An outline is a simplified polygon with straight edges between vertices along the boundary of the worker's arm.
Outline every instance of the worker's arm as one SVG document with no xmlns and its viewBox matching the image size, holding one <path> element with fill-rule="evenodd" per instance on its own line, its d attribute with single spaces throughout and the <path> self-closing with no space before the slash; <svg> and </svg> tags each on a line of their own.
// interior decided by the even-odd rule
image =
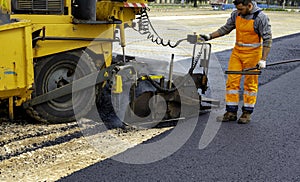
<svg viewBox="0 0 300 182">
<path fill-rule="evenodd" d="M 261 60 L 259 60 L 258 65 L 257 63 L 259 69 L 263 69 L 266 68 L 266 60 L 270 50 L 270 47 L 264 46 L 263 45 L 262 56 Z"/>
<path fill-rule="evenodd" d="M 200 37 L 204 39 L 206 41 L 216 38 L 222 36 L 218 31 L 214 31 L 216 32 L 213 32 L 209 34 L 205 35 L 207 34 L 200 34 Z"/>
<path fill-rule="evenodd" d="M 263 40 L 263 44 L 262 57 L 260 61 L 258 63 L 259 68 L 262 69 L 266 67 L 266 63 L 267 57 L 270 51 L 270 49 L 272 45 L 272 40 L 271 25 L 270 25 L 268 16 L 263 13 L 260 13 L 256 19 L 255 22 L 254 26 L 256 33 L 258 33 Z"/>
<path fill-rule="evenodd" d="M 262 12 L 261 12 L 256 19 L 254 24 L 254 28 L 256 32 L 263 40 L 263 46 L 265 47 L 269 47 L 269 49 L 272 45 L 272 35 L 270 22 L 268 16 Z"/>
<path fill-rule="evenodd" d="M 270 47 L 263 46 L 262 56 L 262 60 L 267 60 L 267 57 L 270 51 Z"/>
<path fill-rule="evenodd" d="M 235 20 L 237 15 L 237 11 L 233 11 L 231 14 L 230 18 L 228 18 L 226 24 L 221 27 L 216 31 L 213 32 L 209 34 L 200 34 L 200 35 L 203 39 L 207 41 L 208 40 L 209 40 L 219 37 L 223 36 L 230 33 L 231 31 L 235 29 Z"/>
<path fill-rule="evenodd" d="M 220 31 L 217 31 L 213 32 L 210 34 L 211 38 L 212 39 L 222 36 L 219 32 Z"/>
</svg>

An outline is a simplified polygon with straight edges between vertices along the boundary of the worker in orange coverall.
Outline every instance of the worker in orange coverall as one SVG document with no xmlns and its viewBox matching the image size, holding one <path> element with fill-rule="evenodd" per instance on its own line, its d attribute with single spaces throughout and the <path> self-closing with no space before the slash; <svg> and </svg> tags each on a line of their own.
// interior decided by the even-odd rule
<svg viewBox="0 0 300 182">
<path fill-rule="evenodd" d="M 236 29 L 236 43 L 233 49 L 228 65 L 228 71 L 240 71 L 247 68 L 258 66 L 259 70 L 266 67 L 266 61 L 272 42 L 271 26 L 269 23 L 269 19 L 257 5 L 255 1 L 247 0 L 235 0 L 233 2 L 236 8 L 231 14 L 231 18 L 228 18 L 227 23 L 216 31 L 207 35 L 201 34 L 200 36 L 207 41 L 219 37 L 223 36 L 229 33 L 234 29 Z M 237 120 L 237 115 L 239 100 L 240 83 L 242 75 L 238 74 L 229 74 L 227 78 L 226 87 L 226 94 L 225 98 L 226 104 L 226 113 L 222 116 L 217 117 L 217 121 L 225 122 Z M 258 89 L 258 75 L 246 75 L 244 81 L 244 86 L 243 99 L 244 103 L 242 109 L 243 113 L 238 120 L 238 123 L 243 124 L 249 123 L 251 119 L 250 117 L 255 105 Z"/>
</svg>

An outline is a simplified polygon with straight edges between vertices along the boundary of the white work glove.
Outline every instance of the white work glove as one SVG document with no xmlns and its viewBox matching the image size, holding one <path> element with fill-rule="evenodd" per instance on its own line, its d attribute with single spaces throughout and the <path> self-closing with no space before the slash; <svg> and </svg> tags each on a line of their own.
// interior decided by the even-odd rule
<svg viewBox="0 0 300 182">
<path fill-rule="evenodd" d="M 264 60 L 260 60 L 257 65 L 258 65 L 258 69 L 262 69 L 266 68 L 266 61 Z"/>
<path fill-rule="evenodd" d="M 200 34 L 200 37 L 206 41 L 211 40 L 212 39 L 210 35 L 211 34 Z"/>
</svg>

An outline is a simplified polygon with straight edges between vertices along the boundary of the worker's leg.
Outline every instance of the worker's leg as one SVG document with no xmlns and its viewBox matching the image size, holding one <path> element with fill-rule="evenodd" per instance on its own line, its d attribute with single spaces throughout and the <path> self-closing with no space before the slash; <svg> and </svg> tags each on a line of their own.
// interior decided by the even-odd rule
<svg viewBox="0 0 300 182">
<path fill-rule="evenodd" d="M 256 101 L 258 89 L 258 75 L 247 75 L 245 76 L 244 85 L 244 92 L 243 96 L 244 102 L 243 109 L 242 107 L 243 112 L 239 119 L 238 118 L 238 123 L 242 124 L 246 124 L 250 122 L 251 118 L 250 117 L 254 109 L 254 108 Z M 258 62 L 261 58 L 262 52 L 261 54 L 261 49 L 255 49 L 257 50 L 252 50 L 248 52 L 251 54 L 243 54 L 242 58 L 243 68 L 251 68 L 256 66 Z"/>
<path fill-rule="evenodd" d="M 227 78 L 226 87 L 226 94 L 225 98 L 226 104 L 226 111 L 229 112 L 236 112 L 238 111 L 239 95 L 240 85 L 241 75 L 239 74 L 229 74 Z M 236 49 L 233 49 L 228 65 L 228 70 L 231 71 L 240 71 L 242 70 L 242 66 L 240 58 L 239 53 Z"/>
<path fill-rule="evenodd" d="M 229 74 L 227 78 L 226 87 L 226 93 L 225 97 L 226 105 L 226 113 L 222 116 L 217 117 L 217 121 L 224 122 L 232 121 L 236 121 L 237 119 L 237 115 L 239 99 L 239 95 L 240 85 L 241 75 L 237 74 Z M 228 65 L 228 70 L 233 71 L 241 71 L 242 69 L 242 65 L 240 60 L 238 51 L 234 49 L 233 50 Z"/>
<path fill-rule="evenodd" d="M 257 94 L 258 90 L 258 75 L 247 75 L 245 76 L 244 85 L 244 91 L 243 98 L 244 100 L 243 111 L 246 111 L 251 114 L 253 112 L 256 101 Z M 255 49 L 255 50 L 248 51 L 252 53 L 250 54 L 245 54 L 242 57 L 243 68 L 251 68 L 256 66 L 261 57 L 261 49 Z"/>
<path fill-rule="evenodd" d="M 250 113 L 250 114 L 253 112 L 256 101 L 257 94 L 258 90 L 258 76 L 256 75 L 247 75 L 245 76 L 244 85 L 244 91 L 243 98 L 244 100 L 243 111 L 246 111 Z"/>
</svg>

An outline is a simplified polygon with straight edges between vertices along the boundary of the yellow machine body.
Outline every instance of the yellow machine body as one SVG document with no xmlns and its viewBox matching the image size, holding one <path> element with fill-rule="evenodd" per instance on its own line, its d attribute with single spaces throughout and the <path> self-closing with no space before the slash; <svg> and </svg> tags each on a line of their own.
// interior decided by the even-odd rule
<svg viewBox="0 0 300 182">
<path fill-rule="evenodd" d="M 31 98 L 31 94 L 34 87 L 34 63 L 42 58 L 53 55 L 74 50 L 87 48 L 96 54 L 101 54 L 104 58 L 104 64 L 96 64 L 96 66 L 107 67 L 111 65 L 112 61 L 112 46 L 115 39 L 116 29 L 120 29 L 120 44 L 125 47 L 124 24 L 130 24 L 133 19 L 135 19 L 135 15 L 140 11 L 141 7 L 127 7 L 124 2 L 114 1 L 96 1 L 96 19 L 92 22 L 74 22 L 75 17 L 72 13 L 73 1 L 69 0 L 62 1 L 62 13 L 13 13 L 13 0 L 1 0 L 0 9 L 0 15 L 9 14 L 11 22 L 3 24 L 0 23 L 0 41 L 1 45 L 0 52 L 0 101 L 8 98 L 10 107 L 10 115 L 12 115 L 12 109 L 13 105 L 19 106 L 23 103 Z M 131 3 L 147 3 L 147 1 L 141 0 L 128 0 L 126 4 Z M 116 19 L 120 23 L 113 23 Z"/>
<path fill-rule="evenodd" d="M 0 59 L 0 99 L 3 99 L 15 96 L 21 101 L 16 104 L 19 105 L 24 101 L 30 98 L 31 90 L 34 81 L 33 60 L 31 36 L 31 23 L 28 21 L 23 21 L 21 22 L 17 22 L 0 26 L 0 40 L 1 44 Z"/>
<path fill-rule="evenodd" d="M 33 0 L 0 0 L 0 107 L 7 107 L 9 118 L 14 119 L 14 106 L 23 106 L 27 114 L 38 121 L 48 123 L 62 123 L 74 121 L 79 118 L 87 116 L 95 110 L 107 128 L 126 128 L 125 124 L 116 112 L 123 112 L 124 116 L 134 114 L 138 116 L 130 119 L 137 119 L 142 122 L 147 118 L 167 120 L 181 118 L 181 98 L 173 80 L 185 83 L 182 85 L 185 95 L 185 103 L 197 111 L 189 110 L 186 116 L 197 113 L 199 104 L 199 97 L 197 89 L 201 87 L 203 95 L 207 88 L 207 81 L 206 76 L 209 58 L 201 60 L 203 67 L 203 73 L 191 74 L 198 62 L 193 60 L 187 77 L 178 75 L 173 77 L 173 64 L 170 64 L 169 81 L 165 82 L 164 75 L 156 75 L 156 70 L 150 70 L 149 75 L 145 75 L 147 63 L 138 62 L 133 55 L 126 55 L 126 40 L 125 27 L 134 26 L 133 20 L 137 17 L 138 32 L 148 31 L 150 22 L 147 13 L 147 0 L 53 0 L 49 1 Z M 198 38 L 193 35 L 188 37 L 187 41 L 194 44 L 193 56 L 200 58 L 202 54 L 194 56 Z M 167 109 L 163 108 L 160 99 L 151 99 L 155 95 L 165 98 Z M 119 46 L 122 50 L 121 54 L 113 54 L 113 46 Z M 120 102 L 119 98 L 123 98 L 129 101 L 129 108 Z M 156 112 L 149 108 L 149 104 L 157 104 Z M 127 94 L 126 90 L 130 85 L 130 92 L 128 97 L 121 94 Z M 186 81 L 191 75 L 193 80 Z M 172 47 L 169 41 L 168 45 Z"/>
</svg>

